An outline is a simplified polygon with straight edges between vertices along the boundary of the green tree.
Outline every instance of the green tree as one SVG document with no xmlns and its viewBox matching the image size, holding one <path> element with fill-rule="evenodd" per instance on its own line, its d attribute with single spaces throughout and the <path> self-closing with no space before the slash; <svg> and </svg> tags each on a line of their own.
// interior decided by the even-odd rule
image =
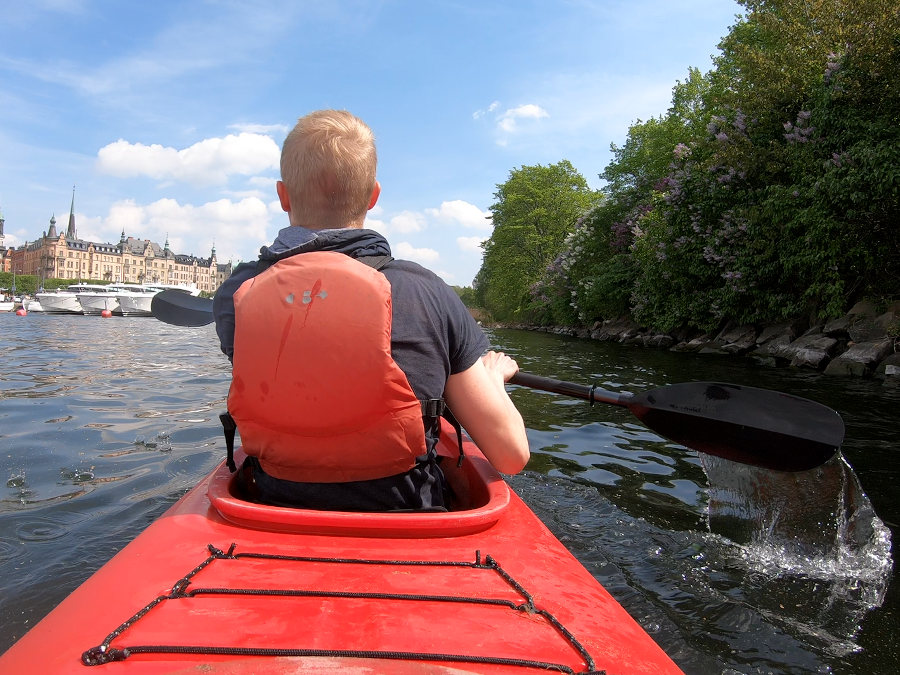
<svg viewBox="0 0 900 675">
<path fill-rule="evenodd" d="M 476 306 L 477 299 L 473 288 L 468 286 L 464 287 L 456 286 L 452 286 L 453 290 L 457 293 L 464 305 L 469 308 Z"/>
<path fill-rule="evenodd" d="M 484 244 L 484 259 L 476 280 L 476 290 L 479 302 L 500 321 L 527 319 L 527 311 L 532 302 L 531 289 L 560 252 L 566 237 L 574 229 L 577 219 L 585 213 L 598 198 L 598 194 L 590 189 L 586 181 L 566 159 L 549 166 L 524 166 L 511 172 L 507 181 L 497 186 L 496 201 L 491 207 L 494 228 L 491 236 Z"/>
<path fill-rule="evenodd" d="M 13 284 L 15 284 L 16 295 L 33 294 L 37 288 L 37 277 L 30 275 L 17 274 L 14 276 L 12 272 L 0 272 L 0 288 L 8 289 L 11 294 L 13 288 Z"/>
</svg>

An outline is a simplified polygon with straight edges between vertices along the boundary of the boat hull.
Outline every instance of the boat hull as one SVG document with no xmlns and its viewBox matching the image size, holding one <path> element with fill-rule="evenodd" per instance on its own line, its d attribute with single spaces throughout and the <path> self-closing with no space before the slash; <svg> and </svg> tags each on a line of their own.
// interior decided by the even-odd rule
<svg viewBox="0 0 900 675">
<path fill-rule="evenodd" d="M 152 316 L 151 305 L 153 297 L 156 293 L 144 293 L 142 294 L 121 294 L 117 296 L 120 313 L 124 316 Z"/>
<path fill-rule="evenodd" d="M 37 297 L 45 313 L 72 314 L 83 314 L 82 308 L 75 293 L 57 292 L 59 293 L 37 293 Z"/>
<path fill-rule="evenodd" d="M 85 315 L 100 315 L 105 311 L 114 312 L 119 309 L 119 303 L 115 294 L 78 294 L 77 298 Z"/>
<path fill-rule="evenodd" d="M 164 672 L 259 673 L 335 672 L 350 673 L 465 673 L 590 672 L 667 674 L 681 672 L 659 647 L 521 501 L 471 443 L 466 443 L 466 458 L 460 471 L 451 457 L 444 462 L 463 510 L 444 513 L 364 514 L 287 509 L 250 504 L 234 495 L 230 473 L 223 465 L 191 491 L 87 581 L 0 658 L 0 671 L 56 673 L 85 673 L 83 662 L 125 656 L 99 665 L 96 673 L 157 673 Z M 452 455 L 456 440 L 442 442 L 442 454 Z"/>
</svg>

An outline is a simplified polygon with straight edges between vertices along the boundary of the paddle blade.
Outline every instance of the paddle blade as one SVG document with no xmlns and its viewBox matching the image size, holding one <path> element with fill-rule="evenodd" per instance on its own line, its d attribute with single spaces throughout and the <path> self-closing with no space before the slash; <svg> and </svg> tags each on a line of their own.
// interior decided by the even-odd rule
<svg viewBox="0 0 900 675">
<path fill-rule="evenodd" d="M 164 290 L 154 296 L 151 302 L 151 311 L 154 317 L 166 323 L 181 326 L 202 326 L 213 322 L 212 303 L 211 299 L 196 297 L 184 292 L 176 290 Z"/>
<path fill-rule="evenodd" d="M 780 471 L 804 471 L 820 466 L 836 453 L 844 437 L 844 422 L 834 410 L 810 400 L 774 391 L 723 383 L 696 382 L 671 385 L 638 394 L 629 401 L 628 407 L 646 426 L 663 436 L 695 450 L 735 461 Z"/>
</svg>

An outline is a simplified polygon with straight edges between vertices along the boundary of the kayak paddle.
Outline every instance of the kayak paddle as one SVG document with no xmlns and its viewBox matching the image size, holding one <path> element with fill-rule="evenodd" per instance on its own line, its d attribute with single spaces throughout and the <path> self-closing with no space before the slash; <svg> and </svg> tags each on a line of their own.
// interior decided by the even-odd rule
<svg viewBox="0 0 900 675">
<path fill-rule="evenodd" d="M 668 385 L 637 394 L 607 391 L 592 385 L 583 385 L 517 372 L 509 383 L 588 400 L 627 407 L 645 426 L 665 437 L 691 449 L 742 463 L 779 471 L 804 471 L 820 466 L 836 453 L 844 437 L 844 423 L 837 412 L 814 401 L 774 391 L 725 383 L 693 382 Z"/>
<path fill-rule="evenodd" d="M 626 407 L 648 428 L 688 448 L 743 463 L 780 471 L 802 471 L 818 467 L 833 456 L 843 440 L 844 424 L 837 412 L 816 402 L 775 391 L 722 383 L 694 382 L 669 385 L 637 394 L 607 391 L 592 385 L 581 385 L 519 372 L 509 382 L 513 384 L 588 400 Z M 162 322 L 182 326 L 201 326 L 213 322 L 212 300 L 193 296 L 177 290 L 165 290 L 154 296 L 151 306 L 152 314 Z"/>
<path fill-rule="evenodd" d="M 166 323 L 181 326 L 200 326 L 209 324 L 214 320 L 212 309 L 212 300 L 191 295 L 180 290 L 165 290 L 153 296 L 151 303 L 151 311 L 154 317 Z"/>
</svg>

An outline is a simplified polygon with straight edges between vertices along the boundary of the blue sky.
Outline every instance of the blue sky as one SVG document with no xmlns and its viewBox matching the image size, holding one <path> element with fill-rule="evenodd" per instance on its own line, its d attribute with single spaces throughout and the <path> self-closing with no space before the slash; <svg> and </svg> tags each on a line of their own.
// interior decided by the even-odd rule
<svg viewBox="0 0 900 675">
<path fill-rule="evenodd" d="M 280 144 L 299 116 L 319 108 L 347 109 L 364 119 L 376 133 L 382 196 L 366 223 L 389 237 L 395 256 L 418 261 L 456 285 L 469 285 L 481 264 L 480 242 L 490 235 L 489 209 L 496 189 L 516 167 L 569 160 L 594 188 L 602 186 L 598 175 L 611 160 L 610 144 L 624 142 L 629 125 L 666 112 L 674 85 L 693 66 L 705 71 L 741 7 L 731 0 L 381 0 L 212 1 L 31 0 L 27 3 L 5 3 L 0 29 L 0 210 L 5 218 L 5 245 L 16 246 L 43 235 L 53 214 L 64 229 L 74 186 L 78 237 L 94 241 L 117 242 L 121 234 L 169 243 L 175 252 L 207 257 L 214 244 L 219 261 L 251 259 L 288 222 L 275 196 Z"/>
</svg>

